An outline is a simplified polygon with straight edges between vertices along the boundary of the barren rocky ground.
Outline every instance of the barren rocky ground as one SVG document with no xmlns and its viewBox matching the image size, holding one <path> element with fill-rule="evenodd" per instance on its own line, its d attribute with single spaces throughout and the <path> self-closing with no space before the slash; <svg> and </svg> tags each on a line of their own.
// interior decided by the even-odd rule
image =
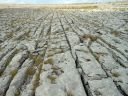
<svg viewBox="0 0 128 96">
<path fill-rule="evenodd" d="M 32 9 L 20 8 L 18 9 L 0 9 L 0 96 L 128 96 L 128 12 L 115 11 L 108 11 L 90 12 L 77 10 L 75 11 L 67 10 L 69 11 L 59 10 L 52 10 Z"/>
</svg>

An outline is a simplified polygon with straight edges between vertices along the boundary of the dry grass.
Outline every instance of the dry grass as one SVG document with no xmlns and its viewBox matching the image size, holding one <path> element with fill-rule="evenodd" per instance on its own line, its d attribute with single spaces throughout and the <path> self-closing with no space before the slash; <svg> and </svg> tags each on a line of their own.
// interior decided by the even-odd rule
<svg viewBox="0 0 128 96">
<path fill-rule="evenodd" d="M 56 74 L 58 77 L 60 74 L 60 73 L 57 72 L 61 72 L 61 75 L 63 73 L 64 73 L 63 69 L 62 69 L 57 66 L 52 66 L 51 70 L 52 69 L 53 69 L 52 74 Z"/>
<path fill-rule="evenodd" d="M 53 84 L 55 84 L 55 80 L 58 79 L 54 76 L 50 75 L 47 77 L 51 82 Z"/>
<path fill-rule="evenodd" d="M 41 55 L 35 55 L 31 53 L 29 54 L 29 58 L 33 60 L 35 65 L 37 66 L 41 64 L 43 64 L 43 60 Z"/>
<path fill-rule="evenodd" d="M 69 90 L 69 92 L 68 90 L 66 96 L 74 96 L 73 92 Z"/>
<path fill-rule="evenodd" d="M 43 59 L 42 58 L 40 55 L 38 55 L 35 60 L 35 64 L 38 65 L 43 63 Z"/>
<path fill-rule="evenodd" d="M 128 11 L 128 8 L 113 8 L 113 10 L 118 11 Z"/>
<path fill-rule="evenodd" d="M 117 37 L 118 36 L 120 36 L 120 32 L 116 31 L 112 31 L 111 34 Z"/>
<path fill-rule="evenodd" d="M 99 7 L 96 5 L 89 5 L 91 6 L 87 5 L 65 5 L 61 6 L 55 6 L 57 7 L 53 6 L 53 8 L 58 9 L 97 9 Z"/>
<path fill-rule="evenodd" d="M 114 73 L 113 71 L 112 76 L 117 77 L 121 76 L 120 75 L 119 73 L 115 72 Z"/>
<path fill-rule="evenodd" d="M 35 75 L 33 74 L 37 71 L 32 67 L 31 67 L 27 69 L 26 74 L 29 75 Z"/>
<path fill-rule="evenodd" d="M 94 52 L 94 53 L 96 60 L 100 61 L 100 58 L 106 55 L 109 55 L 106 53 L 100 53 Z"/>
<path fill-rule="evenodd" d="M 50 57 L 56 54 L 63 53 L 64 53 L 64 50 L 62 49 L 58 49 L 55 48 L 51 49 L 48 53 L 48 57 Z"/>
<path fill-rule="evenodd" d="M 52 58 L 47 59 L 45 62 L 44 60 L 44 64 L 49 64 L 53 65 L 54 62 Z"/>
<path fill-rule="evenodd" d="M 8 32 L 7 34 L 6 32 L 6 37 L 9 38 L 13 38 L 14 34 L 13 32 Z"/>
<path fill-rule="evenodd" d="M 36 5 L 32 4 L 1 4 L 1 9 L 2 7 L 5 8 L 37 8 L 50 9 L 97 9 L 98 8 L 98 4 L 40 4 Z"/>
<path fill-rule="evenodd" d="M 29 36 L 30 38 L 30 34 L 31 30 L 29 28 L 29 31 L 24 33 L 25 38 L 28 39 Z"/>
<path fill-rule="evenodd" d="M 102 93 L 100 91 L 96 90 L 94 92 L 96 96 L 102 96 Z"/>
<path fill-rule="evenodd" d="M 6 68 L 8 66 L 12 59 L 18 52 L 20 50 L 17 49 L 5 60 L 4 65 Z M 2 75 L 4 70 L 0 70 L 0 77 Z"/>
<path fill-rule="evenodd" d="M 39 85 L 40 75 L 43 64 L 43 60 L 41 55 L 35 55 L 31 53 L 29 53 L 29 58 L 33 60 L 34 64 L 35 67 L 36 65 L 38 69 L 35 70 L 34 68 L 28 68 L 28 69 L 26 73 L 26 74 L 30 75 L 34 75 L 35 73 L 35 77 L 36 79 L 34 81 L 32 90 L 34 90 L 35 92 L 35 90 Z"/>
<path fill-rule="evenodd" d="M 38 81 L 40 81 L 40 77 L 42 66 L 44 64 L 40 64 L 42 65 L 39 65 L 38 69 L 36 71 L 35 76 L 36 80 L 35 78 L 33 85 L 33 90 L 35 91 L 38 86 L 39 86 L 40 82 Z"/>
<path fill-rule="evenodd" d="M 15 96 L 20 96 L 20 91 L 18 89 L 15 94 Z"/>
<path fill-rule="evenodd" d="M 36 78 L 33 84 L 33 90 L 35 90 L 39 85 L 40 76 L 40 72 L 38 71 L 36 74 Z"/>
<path fill-rule="evenodd" d="M 17 48 L 6 60 L 5 63 L 5 67 L 7 67 L 11 61 L 12 59 L 19 51 Z"/>
<path fill-rule="evenodd" d="M 11 71 L 10 74 L 12 77 L 15 77 L 16 73 L 17 75 L 18 70 L 16 69 L 15 69 Z"/>
<path fill-rule="evenodd" d="M 82 39 L 86 39 L 90 38 L 91 41 L 96 41 L 98 37 L 90 34 L 87 34 L 83 36 Z"/>
<path fill-rule="evenodd" d="M 51 69 L 56 70 L 60 69 L 58 66 L 54 65 L 53 65 Z"/>
<path fill-rule="evenodd" d="M 121 2 L 121 3 L 116 2 L 112 3 L 80 3 L 76 4 L 78 3 L 74 4 L 0 4 L 0 9 L 7 8 L 37 8 L 41 10 L 48 9 L 55 9 L 64 10 L 68 11 L 69 9 L 73 10 L 77 10 L 82 9 L 82 11 L 91 10 L 95 11 L 96 10 L 102 10 L 106 9 L 105 10 L 107 9 L 115 11 L 127 11 L 128 9 L 127 7 L 128 3 L 128 2 L 124 1 L 124 3 Z M 122 5 L 123 7 L 123 8 L 121 7 Z"/>
</svg>

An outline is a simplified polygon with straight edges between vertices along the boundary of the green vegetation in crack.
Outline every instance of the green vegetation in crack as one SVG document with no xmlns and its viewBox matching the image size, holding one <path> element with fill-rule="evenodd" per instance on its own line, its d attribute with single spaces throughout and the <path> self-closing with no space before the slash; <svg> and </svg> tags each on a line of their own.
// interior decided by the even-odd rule
<svg viewBox="0 0 128 96">
<path fill-rule="evenodd" d="M 7 67 L 13 58 L 19 51 L 17 48 L 5 61 L 4 64 L 5 69 Z M 0 77 L 2 75 L 4 70 L 0 70 Z"/>
<path fill-rule="evenodd" d="M 35 71 L 36 72 L 35 68 L 31 67 L 27 69 L 26 74 L 29 75 L 34 75 Z"/>
<path fill-rule="evenodd" d="M 6 59 L 5 64 L 6 68 L 8 66 L 12 59 L 19 51 L 17 48 L 9 57 L 9 58 Z"/>
<path fill-rule="evenodd" d="M 11 71 L 10 74 L 12 77 L 13 78 L 14 78 L 18 71 L 18 69 L 15 69 Z"/>
</svg>

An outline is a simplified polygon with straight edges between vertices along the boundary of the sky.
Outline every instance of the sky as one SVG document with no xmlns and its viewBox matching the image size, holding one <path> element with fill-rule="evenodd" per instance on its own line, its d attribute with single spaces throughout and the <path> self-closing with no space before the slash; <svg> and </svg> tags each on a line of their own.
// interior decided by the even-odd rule
<svg viewBox="0 0 128 96">
<path fill-rule="evenodd" d="M 119 1 L 124 1 L 122 0 L 0 0 L 0 3 L 13 3 L 24 4 L 28 3 L 26 4 L 61 4 L 74 3 L 87 3 L 100 2 L 106 2 Z"/>
</svg>

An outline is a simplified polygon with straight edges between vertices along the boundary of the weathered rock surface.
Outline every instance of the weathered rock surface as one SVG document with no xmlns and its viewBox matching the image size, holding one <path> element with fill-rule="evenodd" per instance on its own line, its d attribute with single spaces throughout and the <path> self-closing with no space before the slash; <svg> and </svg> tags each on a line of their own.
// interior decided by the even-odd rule
<svg viewBox="0 0 128 96">
<path fill-rule="evenodd" d="M 128 96 L 128 21 L 128 12 L 118 11 L 117 12 L 111 11 L 99 11 L 94 12 L 82 11 L 78 10 L 74 11 L 71 10 L 67 11 L 35 9 L 26 9 L 23 8 L 19 9 L 0 9 L 0 96 Z"/>
</svg>

